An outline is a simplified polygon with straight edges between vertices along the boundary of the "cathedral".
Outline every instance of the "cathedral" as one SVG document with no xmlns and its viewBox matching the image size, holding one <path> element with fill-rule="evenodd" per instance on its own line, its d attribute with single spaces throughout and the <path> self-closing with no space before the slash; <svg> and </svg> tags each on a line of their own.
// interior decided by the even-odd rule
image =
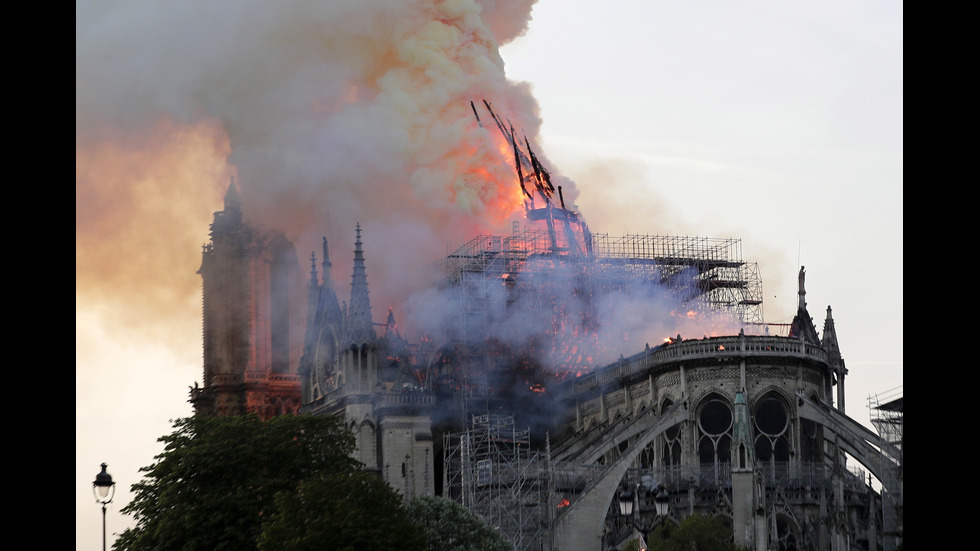
<svg viewBox="0 0 980 551">
<path fill-rule="evenodd" d="M 503 296 L 503 308 L 515 304 L 517 296 L 536 294 L 519 270 L 531 270 L 531 257 L 514 258 L 517 236 L 480 242 L 500 244 L 462 257 L 482 259 L 479 268 L 456 269 L 452 279 L 462 298 L 457 338 L 433 351 L 402 338 L 390 311 L 383 324 L 373 322 L 360 225 L 354 228 L 354 260 L 349 298 L 342 300 L 336 292 L 326 238 L 319 258 L 311 254 L 308 270 L 301 269 L 295 249 L 282 233 L 257 231 L 243 220 L 240 198 L 232 183 L 211 226 L 211 240 L 202 250 L 204 382 L 190 391 L 195 413 L 226 415 L 254 413 L 263 418 L 303 412 L 340 415 L 355 436 L 358 459 L 408 500 L 420 495 L 439 495 L 460 501 L 506 535 L 518 550 L 596 551 L 621 548 L 633 538 L 696 513 L 719 517 L 732 527 L 735 542 L 751 550 L 813 551 L 894 550 L 902 543 L 901 430 L 897 440 L 876 435 L 846 415 L 844 408 L 846 370 L 829 306 L 820 336 L 806 307 L 804 269 L 800 270 L 797 314 L 786 335 L 737 333 L 722 337 L 676 338 L 602 366 L 543 375 L 535 361 L 499 342 L 475 337 L 473 310 Z M 703 295 L 745 286 L 746 277 L 718 276 L 740 262 L 702 262 L 690 254 L 679 263 L 697 268 L 702 279 L 691 286 Z M 627 287 L 607 274 L 600 279 L 617 288 Z M 552 250 L 535 258 L 559 262 Z M 738 308 L 754 302 L 742 294 Z"/>
</svg>

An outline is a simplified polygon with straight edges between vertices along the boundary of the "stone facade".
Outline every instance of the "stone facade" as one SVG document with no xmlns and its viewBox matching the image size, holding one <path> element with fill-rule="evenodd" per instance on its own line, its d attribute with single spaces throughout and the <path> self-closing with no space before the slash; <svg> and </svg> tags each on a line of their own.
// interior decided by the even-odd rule
<svg viewBox="0 0 980 551">
<path fill-rule="evenodd" d="M 300 381 L 296 374 L 302 352 L 306 313 L 302 306 L 302 281 L 294 247 L 283 234 L 276 232 L 261 232 L 243 222 L 241 204 L 233 183 L 226 192 L 224 210 L 215 212 L 211 230 L 211 242 L 203 247 L 200 273 L 203 283 L 203 335 L 204 347 L 203 386 L 192 387 L 190 400 L 196 413 L 227 415 L 254 413 L 264 418 L 286 413 L 297 413 L 300 405 Z"/>
<path fill-rule="evenodd" d="M 756 550 L 893 550 L 895 542 L 881 536 L 890 529 L 881 513 L 881 498 L 864 479 L 871 474 L 887 489 L 897 488 L 901 508 L 900 466 L 883 466 L 881 448 L 891 457 L 903 456 L 843 413 L 845 369 L 829 307 L 821 340 L 805 307 L 804 273 L 801 268 L 798 312 L 788 337 L 744 334 L 700 339 L 677 339 L 549 387 L 525 384 L 521 394 L 497 401 L 494 407 L 530 405 L 543 399 L 562 406 L 546 438 L 533 438 L 544 462 L 525 471 L 539 478 L 528 483 L 548 494 L 526 507 L 535 507 L 542 531 L 527 543 L 536 550 L 591 551 L 620 548 L 635 531 L 700 513 L 721 517 L 731 524 L 737 542 Z M 360 226 L 356 228 L 354 266 L 349 303 L 337 300 L 325 238 L 319 271 L 314 254 L 307 282 L 302 282 L 294 249 L 282 234 L 259 232 L 242 222 L 240 201 L 232 184 L 211 227 L 212 241 L 204 247 L 201 269 L 204 295 L 204 386 L 191 389 L 191 400 L 197 413 L 274 415 L 300 412 L 340 415 L 356 437 L 356 458 L 409 500 L 417 496 L 440 494 L 448 433 L 467 429 L 468 416 L 489 412 L 474 410 L 446 376 L 464 369 L 507 369 L 510 360 L 496 352 L 477 359 L 458 354 L 422 355 L 399 335 L 391 313 L 380 334 L 372 320 Z M 618 497 L 634 491 L 639 511 L 629 520 L 618 515 Z M 670 513 L 657 517 L 653 503 L 662 490 L 668 496 Z"/>
<path fill-rule="evenodd" d="M 649 480 L 640 509 L 648 524 L 653 521 L 653 489 L 662 484 L 671 495 L 671 504 L 678 519 L 694 512 L 724 516 L 734 527 L 738 543 L 765 550 L 777 540 L 783 543 L 776 548 L 785 549 L 827 548 L 818 543 L 831 541 L 833 535 L 826 528 L 827 511 L 819 509 L 834 501 L 834 463 L 826 460 L 828 445 L 823 427 L 798 415 L 796 398 L 799 393 L 823 404 L 829 400 L 827 383 L 832 373 L 824 349 L 801 338 L 742 336 L 679 341 L 645 352 L 575 381 L 569 391 L 575 398 L 575 415 L 566 422 L 567 439 L 587 439 L 590 433 L 608 433 L 621 421 L 638 418 L 653 409 L 644 425 L 651 425 L 674 404 L 683 402 L 687 409 L 682 421 L 674 424 L 639 450 L 633 445 L 644 436 L 643 432 L 599 445 L 590 454 L 598 463 L 613 465 L 631 449 L 636 458 L 631 460 L 622 484 L 623 491 L 642 480 Z M 595 528 L 613 546 L 624 528 L 613 513 Z M 743 432 L 754 435 L 740 457 L 736 452 L 739 428 L 737 408 L 745 408 L 749 418 L 742 421 Z M 862 478 L 838 476 L 841 480 L 866 497 Z M 796 495 L 797 483 L 811 487 L 807 495 Z M 759 485 L 766 487 L 764 492 L 753 491 Z M 564 457 L 559 452 L 554 459 L 560 462 Z M 766 522 L 756 522 L 761 513 Z"/>
<path fill-rule="evenodd" d="M 299 371 L 302 382 L 303 404 L 301 411 L 316 414 L 331 414 L 343 416 L 355 437 L 358 459 L 408 500 L 418 496 L 435 494 L 434 478 L 436 470 L 430 413 L 433 400 L 429 394 L 418 392 L 411 359 L 402 352 L 404 343 L 397 336 L 391 314 L 383 335 L 376 334 L 372 320 L 359 225 L 356 230 L 355 253 L 350 303 L 343 307 L 339 305 L 331 281 L 327 241 L 323 243 L 322 282 L 318 277 L 315 262 L 311 268 L 308 303 L 312 315 L 306 331 L 307 338 Z"/>
</svg>

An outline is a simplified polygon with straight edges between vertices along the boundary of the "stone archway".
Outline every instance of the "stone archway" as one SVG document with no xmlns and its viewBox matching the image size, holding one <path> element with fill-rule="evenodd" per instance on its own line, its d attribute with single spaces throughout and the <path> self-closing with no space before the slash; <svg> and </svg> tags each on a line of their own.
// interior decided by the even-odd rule
<svg viewBox="0 0 980 551">
<path fill-rule="evenodd" d="M 663 415 L 653 420 L 652 424 L 644 424 L 624 430 L 592 451 L 590 457 L 600 457 L 607 451 L 634 436 L 639 436 L 622 454 L 567 507 L 555 521 L 554 537 L 556 541 L 562 541 L 561 551 L 594 551 L 601 548 L 602 527 L 608 510 L 621 480 L 630 466 L 649 443 L 669 429 L 689 419 L 688 402 L 686 397 L 666 410 Z"/>
</svg>

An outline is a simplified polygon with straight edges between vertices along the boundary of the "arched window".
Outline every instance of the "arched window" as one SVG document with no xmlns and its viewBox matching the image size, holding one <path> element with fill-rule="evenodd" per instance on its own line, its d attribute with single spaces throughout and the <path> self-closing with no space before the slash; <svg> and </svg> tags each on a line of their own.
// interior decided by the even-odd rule
<svg viewBox="0 0 980 551">
<path fill-rule="evenodd" d="M 775 549 L 779 551 L 799 551 L 801 539 L 799 533 L 799 528 L 791 518 L 779 513 L 776 517 L 776 531 L 777 539 Z"/>
<path fill-rule="evenodd" d="M 731 405 L 721 395 L 709 395 L 701 404 L 698 415 L 698 445 L 699 461 L 702 466 L 709 465 L 718 465 L 731 462 L 731 450 L 733 423 L 733 414 Z"/>
<path fill-rule="evenodd" d="M 675 465 L 680 465 L 682 452 L 681 445 L 682 439 L 679 425 L 675 425 L 666 430 L 663 437 L 662 460 L 664 466 Z M 661 415 L 674 404 L 669 398 L 663 401 L 660 408 Z"/>
<path fill-rule="evenodd" d="M 789 418 L 788 409 L 779 395 L 775 393 L 769 393 L 758 400 L 755 405 L 755 410 L 752 417 L 755 431 L 755 443 L 756 459 L 760 461 L 779 462 L 788 462 L 790 458 L 789 425 Z"/>
<path fill-rule="evenodd" d="M 800 435 L 800 461 L 812 462 L 816 462 L 820 461 L 819 432 L 819 426 L 816 422 L 806 419 L 802 419 L 800 425 L 801 434 Z"/>
</svg>

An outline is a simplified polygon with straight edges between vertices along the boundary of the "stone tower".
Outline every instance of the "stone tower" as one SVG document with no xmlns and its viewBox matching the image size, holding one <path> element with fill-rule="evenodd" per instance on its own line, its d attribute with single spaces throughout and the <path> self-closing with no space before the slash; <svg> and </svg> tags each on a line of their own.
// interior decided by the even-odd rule
<svg viewBox="0 0 980 551">
<path fill-rule="evenodd" d="M 215 212 L 210 233 L 211 241 L 203 247 L 200 271 L 203 287 L 203 386 L 194 385 L 190 399 L 197 414 L 236 415 L 254 412 L 263 418 L 298 411 L 300 403 L 300 384 L 297 372 L 303 344 L 305 317 L 302 292 L 303 287 L 295 250 L 284 234 L 277 232 L 262 232 L 244 221 L 240 197 L 232 181 L 224 198 L 224 210 Z"/>
</svg>

